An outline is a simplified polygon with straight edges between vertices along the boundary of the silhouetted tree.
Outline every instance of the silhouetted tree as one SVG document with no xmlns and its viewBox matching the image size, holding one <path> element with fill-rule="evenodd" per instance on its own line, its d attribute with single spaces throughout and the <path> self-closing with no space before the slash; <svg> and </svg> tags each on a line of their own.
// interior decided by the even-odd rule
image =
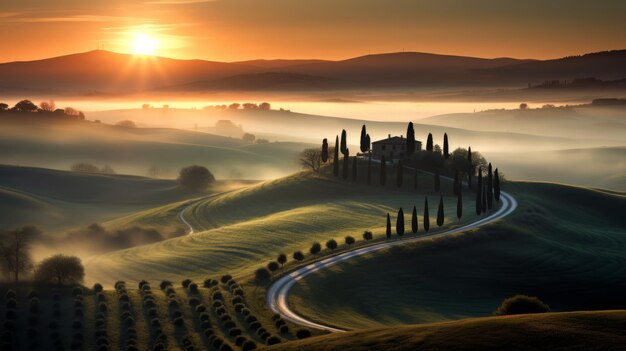
<svg viewBox="0 0 626 351">
<path fill-rule="evenodd" d="M 300 251 L 296 251 L 295 253 L 294 251 L 293 257 L 295 260 L 300 261 L 304 260 L 304 254 Z"/>
<path fill-rule="evenodd" d="M 257 284 L 261 284 L 269 281 L 271 277 L 271 274 L 269 270 L 265 268 L 260 268 L 255 271 L 255 281 Z"/>
<path fill-rule="evenodd" d="M 355 238 L 351 236 L 350 237 L 349 235 L 344 238 L 345 244 L 350 245 L 354 244 L 355 242 Z"/>
<path fill-rule="evenodd" d="M 362 235 L 365 241 L 366 240 L 371 240 L 373 239 L 373 235 L 371 231 L 364 231 Z"/>
<path fill-rule="evenodd" d="M 43 260 L 37 267 L 35 273 L 35 280 L 39 282 L 55 282 L 58 284 L 73 284 L 82 283 L 84 276 L 84 268 L 81 261 L 78 257 L 59 254 L 57 254 Z"/>
<path fill-rule="evenodd" d="M 472 176 L 474 172 L 474 170 L 472 158 L 472 154 L 471 147 L 468 147 L 468 151 L 467 155 L 468 159 L 468 188 L 471 189 L 472 187 Z"/>
<path fill-rule="evenodd" d="M 462 205 L 462 191 L 459 191 L 457 195 L 457 218 L 460 220 L 461 219 L 463 210 Z"/>
<path fill-rule="evenodd" d="M 386 232 L 387 239 L 391 237 L 391 221 L 389 213 L 387 215 Z"/>
<path fill-rule="evenodd" d="M 337 244 L 336 240 L 332 239 L 331 239 L 326 242 L 326 247 L 332 251 L 337 248 Z"/>
<path fill-rule="evenodd" d="M 347 180 L 348 178 L 349 164 L 349 149 L 346 149 L 344 154 L 343 161 L 342 176 L 344 180 Z"/>
<path fill-rule="evenodd" d="M 277 262 L 281 265 L 281 268 L 287 261 L 287 256 L 285 254 L 281 253 L 282 254 L 279 254 L 277 258 Z"/>
<path fill-rule="evenodd" d="M 256 136 L 254 134 L 248 133 L 244 133 L 242 137 L 242 140 L 248 143 L 254 143 L 255 139 L 256 141 Z"/>
<path fill-rule="evenodd" d="M 360 138 L 360 149 L 362 153 L 365 153 L 369 148 L 369 144 L 367 141 L 367 136 L 366 127 L 364 124 L 362 127 Z"/>
<path fill-rule="evenodd" d="M 35 238 L 41 235 L 41 231 L 37 228 L 33 226 L 26 226 L 4 233 L 0 232 L 0 254 L 2 255 L 0 264 L 8 279 L 12 279 L 18 283 L 20 274 L 25 273 L 31 270 L 33 266 L 30 250 L 30 244 Z"/>
<path fill-rule="evenodd" d="M 18 102 L 14 107 L 17 111 L 24 112 L 33 112 L 38 110 L 37 106 L 29 100 L 25 99 Z"/>
<path fill-rule="evenodd" d="M 267 267 L 269 271 L 274 272 L 278 270 L 280 266 L 279 265 L 277 262 L 273 261 L 272 261 L 268 263 Z"/>
<path fill-rule="evenodd" d="M 500 178 L 499 173 L 497 167 L 494 172 L 494 192 L 495 200 L 499 202 L 500 198 L 500 192 L 501 194 L 500 185 Z"/>
<path fill-rule="evenodd" d="M 0 111 L 4 111 L 8 110 L 9 105 L 5 103 L 0 103 Z"/>
<path fill-rule="evenodd" d="M 41 110 L 41 111 L 50 113 L 55 111 L 56 110 L 56 106 L 54 101 L 52 100 L 48 100 L 50 101 L 45 101 L 41 102 L 39 106 Z"/>
<path fill-rule="evenodd" d="M 430 152 L 432 152 L 434 150 L 433 139 L 432 135 L 433 134 L 429 133 L 427 139 L 426 150 Z"/>
<path fill-rule="evenodd" d="M 443 154 L 445 159 L 448 159 L 449 157 L 449 151 L 448 138 L 447 133 L 444 133 L 443 150 Z"/>
<path fill-rule="evenodd" d="M 403 210 L 401 207 L 398 212 L 396 223 L 396 232 L 398 236 L 403 236 L 405 231 L 404 216 Z"/>
<path fill-rule="evenodd" d="M 339 176 L 339 155 L 338 140 L 338 136 L 336 136 L 336 139 L 334 153 L 333 171 L 333 175 L 336 177 Z"/>
<path fill-rule="evenodd" d="M 476 192 L 476 214 L 479 215 L 482 213 L 482 171 L 480 168 L 478 171 L 477 189 Z"/>
<path fill-rule="evenodd" d="M 323 150 L 316 148 L 308 148 L 303 150 L 300 154 L 300 158 L 299 159 L 300 163 L 304 169 L 310 169 L 316 172 L 320 170 L 322 160 L 322 156 Z"/>
<path fill-rule="evenodd" d="M 411 225 L 412 231 L 415 235 L 418 231 L 418 219 L 416 207 L 415 205 L 412 212 L 412 218 Z"/>
<path fill-rule="evenodd" d="M 318 254 L 321 250 L 321 244 L 316 242 L 311 246 L 310 251 L 310 253 L 314 255 Z"/>
<path fill-rule="evenodd" d="M 379 182 L 380 180 L 380 185 L 385 186 L 386 184 L 386 173 L 387 175 L 386 166 L 386 162 L 385 157 L 383 154 L 381 157 L 381 162 L 380 177 Z"/>
<path fill-rule="evenodd" d="M 328 155 L 329 157 L 328 150 L 328 143 L 326 138 L 324 138 L 323 141 L 322 145 L 322 149 L 321 158 L 323 163 L 326 163 L 328 160 Z"/>
<path fill-rule="evenodd" d="M 493 206 L 493 177 L 492 166 L 490 162 L 488 165 L 487 184 L 487 188 L 486 192 L 487 198 L 487 207 L 490 211 L 491 210 Z"/>
<path fill-rule="evenodd" d="M 460 190 L 459 176 L 459 172 L 457 171 L 455 171 L 455 174 L 453 186 L 453 193 L 457 196 Z"/>
<path fill-rule="evenodd" d="M 346 131 L 343 128 L 341 135 L 341 139 L 340 150 L 341 152 L 345 157 L 347 150 Z"/>
<path fill-rule="evenodd" d="M 192 165 L 181 169 L 179 174 L 178 181 L 179 184 L 188 189 L 194 191 L 202 191 L 206 189 L 208 185 L 214 182 L 215 178 L 211 172 L 205 167 L 196 165 Z"/>
<path fill-rule="evenodd" d="M 396 179 L 397 187 L 400 188 L 402 187 L 403 183 L 404 174 L 403 169 L 403 164 L 402 160 L 399 160 L 397 166 L 397 175 Z"/>
<path fill-rule="evenodd" d="M 429 228 L 429 214 L 428 201 L 427 197 L 425 197 L 425 201 L 423 219 L 423 223 L 424 231 L 427 232 L 428 232 Z"/>
<path fill-rule="evenodd" d="M 439 169 L 436 169 L 434 175 L 434 188 L 435 192 L 439 192 L 440 190 L 440 178 Z"/>
<path fill-rule="evenodd" d="M 441 194 L 440 199 L 439 205 L 438 207 L 437 220 L 437 224 L 439 227 L 443 225 L 445 216 L 444 212 L 444 208 L 443 197 Z"/>
<path fill-rule="evenodd" d="M 355 183 L 357 180 L 357 158 L 355 155 L 353 158 L 352 176 L 352 179 Z"/>
<path fill-rule="evenodd" d="M 416 141 L 415 138 L 415 134 L 413 124 L 412 122 L 409 122 L 407 129 L 406 148 L 407 157 L 408 156 L 412 155 L 415 151 L 415 145 Z"/>
</svg>

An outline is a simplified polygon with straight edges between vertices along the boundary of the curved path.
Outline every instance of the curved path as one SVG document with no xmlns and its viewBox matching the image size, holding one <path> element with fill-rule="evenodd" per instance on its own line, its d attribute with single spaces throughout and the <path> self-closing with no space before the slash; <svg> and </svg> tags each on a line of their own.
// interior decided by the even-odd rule
<svg viewBox="0 0 626 351">
<path fill-rule="evenodd" d="M 267 297 L 267 303 L 273 312 L 278 313 L 285 319 L 297 324 L 311 328 L 335 332 L 343 332 L 344 330 L 311 321 L 291 310 L 288 304 L 288 294 L 291 287 L 299 280 L 317 271 L 358 256 L 381 250 L 393 246 L 405 244 L 408 241 L 413 242 L 426 239 L 442 237 L 456 234 L 468 230 L 477 228 L 483 225 L 497 220 L 506 216 L 515 210 L 517 206 L 517 201 L 509 194 L 501 192 L 501 207 L 496 211 L 483 218 L 463 226 L 446 231 L 427 235 L 419 236 L 409 239 L 389 241 L 346 252 L 321 260 L 300 268 L 282 277 L 274 282 L 268 290 Z"/>
<path fill-rule="evenodd" d="M 214 197 L 218 195 L 223 194 L 221 191 L 220 193 L 216 193 L 192 200 L 191 200 L 190 204 L 184 207 L 179 213 L 179 218 L 189 229 L 188 235 L 189 234 L 194 234 L 195 232 L 194 228 L 193 227 L 184 217 L 185 213 L 192 207 L 200 202 L 209 198 Z"/>
</svg>

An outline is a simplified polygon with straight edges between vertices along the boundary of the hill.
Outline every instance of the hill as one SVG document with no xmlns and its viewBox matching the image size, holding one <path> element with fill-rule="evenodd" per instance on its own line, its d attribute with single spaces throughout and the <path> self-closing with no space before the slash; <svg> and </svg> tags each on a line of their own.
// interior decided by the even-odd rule
<svg viewBox="0 0 626 351">
<path fill-rule="evenodd" d="M 626 338 L 624 334 L 626 311 L 599 311 L 593 312 L 553 313 L 470 319 L 451 322 L 419 325 L 410 325 L 326 335 L 282 344 L 266 348 L 273 351 L 310 350 L 328 351 L 333 350 L 373 350 L 398 351 L 421 350 L 500 350 L 570 350 L 615 349 L 616 345 L 626 344 Z"/>
<path fill-rule="evenodd" d="M 491 315 L 505 298 L 517 294 L 536 296 L 549 305 L 553 311 L 620 309 L 625 306 L 622 296 L 626 290 L 626 283 L 618 278 L 624 273 L 623 264 L 626 256 L 621 248 L 626 242 L 622 229 L 626 221 L 620 214 L 626 203 L 626 197 L 587 189 L 547 183 L 506 182 L 502 188 L 518 200 L 519 208 L 502 222 L 492 224 L 465 234 L 418 245 L 408 245 L 367 257 L 359 258 L 334 266 L 332 270 L 322 271 L 298 281 L 291 291 L 288 302 L 294 310 L 311 319 L 346 328 L 362 328 L 441 321 Z"/>
</svg>

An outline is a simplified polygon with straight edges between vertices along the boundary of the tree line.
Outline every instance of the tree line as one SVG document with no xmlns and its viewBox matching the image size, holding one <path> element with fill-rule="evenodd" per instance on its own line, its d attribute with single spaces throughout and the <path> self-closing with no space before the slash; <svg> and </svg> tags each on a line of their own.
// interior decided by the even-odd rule
<svg viewBox="0 0 626 351">
<path fill-rule="evenodd" d="M 12 107 L 5 103 L 0 102 L 0 114 L 8 113 L 17 114 L 27 114 L 30 116 L 35 116 L 54 117 L 78 120 L 84 120 L 85 116 L 83 112 L 71 107 L 57 108 L 55 102 L 52 100 L 42 102 L 38 105 L 34 104 L 31 100 L 25 99 L 18 102 Z"/>
</svg>

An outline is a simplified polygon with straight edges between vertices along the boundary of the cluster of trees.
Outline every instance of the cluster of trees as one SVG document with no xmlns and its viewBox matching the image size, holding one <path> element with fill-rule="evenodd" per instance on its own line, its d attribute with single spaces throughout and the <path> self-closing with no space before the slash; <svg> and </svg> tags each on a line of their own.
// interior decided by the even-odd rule
<svg viewBox="0 0 626 351">
<path fill-rule="evenodd" d="M 114 174 L 116 174 L 115 170 L 111 166 L 106 164 L 100 167 L 90 163 L 82 162 L 80 163 L 76 163 L 70 166 L 70 170 L 74 172 L 89 173 Z"/>
<path fill-rule="evenodd" d="M 404 212 L 401 207 L 398 211 L 396 219 L 395 233 L 399 236 L 404 236 L 406 227 L 405 225 Z M 429 210 L 428 199 L 426 196 L 423 211 L 422 223 L 424 232 L 427 233 L 430 228 L 430 215 Z M 436 223 L 440 227 L 444 224 L 445 216 L 443 196 L 440 196 L 440 200 L 438 205 Z M 419 229 L 417 208 L 414 206 L 412 211 L 411 220 L 411 231 L 413 234 L 417 234 Z M 386 225 L 386 237 L 391 239 L 392 233 L 392 222 L 390 214 L 387 212 Z M 462 216 L 463 212 L 461 192 L 458 193 L 457 210 L 457 218 L 460 220 Z"/>
<path fill-rule="evenodd" d="M 476 191 L 476 214 L 479 215 L 493 209 L 494 201 L 499 202 L 501 193 L 500 186 L 501 177 L 497 168 L 493 172 L 491 163 L 489 163 L 487 169 L 487 173 L 485 177 L 483 177 L 483 170 L 479 168 Z"/>
<path fill-rule="evenodd" d="M 67 107 L 63 109 L 57 108 L 55 102 L 52 100 L 42 102 L 38 105 L 34 104 L 31 100 L 25 99 L 18 102 L 12 107 L 5 103 L 0 103 L 0 113 L 23 113 L 36 114 L 40 116 L 65 118 L 67 119 L 84 120 L 85 116 L 83 112 L 71 107 Z"/>
<path fill-rule="evenodd" d="M 70 284 L 78 283 L 82 282 L 84 275 L 84 269 L 80 259 L 76 257 L 57 254 L 47 258 L 35 265 L 31 251 L 32 242 L 41 235 L 41 231 L 37 228 L 33 226 L 26 226 L 21 228 L 16 229 L 6 232 L 0 232 L 0 265 L 4 274 L 9 281 L 19 282 L 22 276 L 30 273 L 34 271 L 34 277 L 35 281 L 45 283 Z"/>
<path fill-rule="evenodd" d="M 205 110 L 211 109 L 220 110 L 241 110 L 239 109 L 248 110 L 264 110 L 266 111 L 271 110 L 271 104 L 267 102 L 263 102 L 258 104 L 256 103 L 232 103 L 228 105 L 213 105 L 204 107 Z"/>
<path fill-rule="evenodd" d="M 211 183 L 215 182 L 215 178 L 213 174 L 205 167 L 196 165 L 185 167 L 180 170 L 178 179 L 177 180 L 180 185 L 187 189 L 191 191 L 196 192 L 204 191 Z"/>
</svg>

